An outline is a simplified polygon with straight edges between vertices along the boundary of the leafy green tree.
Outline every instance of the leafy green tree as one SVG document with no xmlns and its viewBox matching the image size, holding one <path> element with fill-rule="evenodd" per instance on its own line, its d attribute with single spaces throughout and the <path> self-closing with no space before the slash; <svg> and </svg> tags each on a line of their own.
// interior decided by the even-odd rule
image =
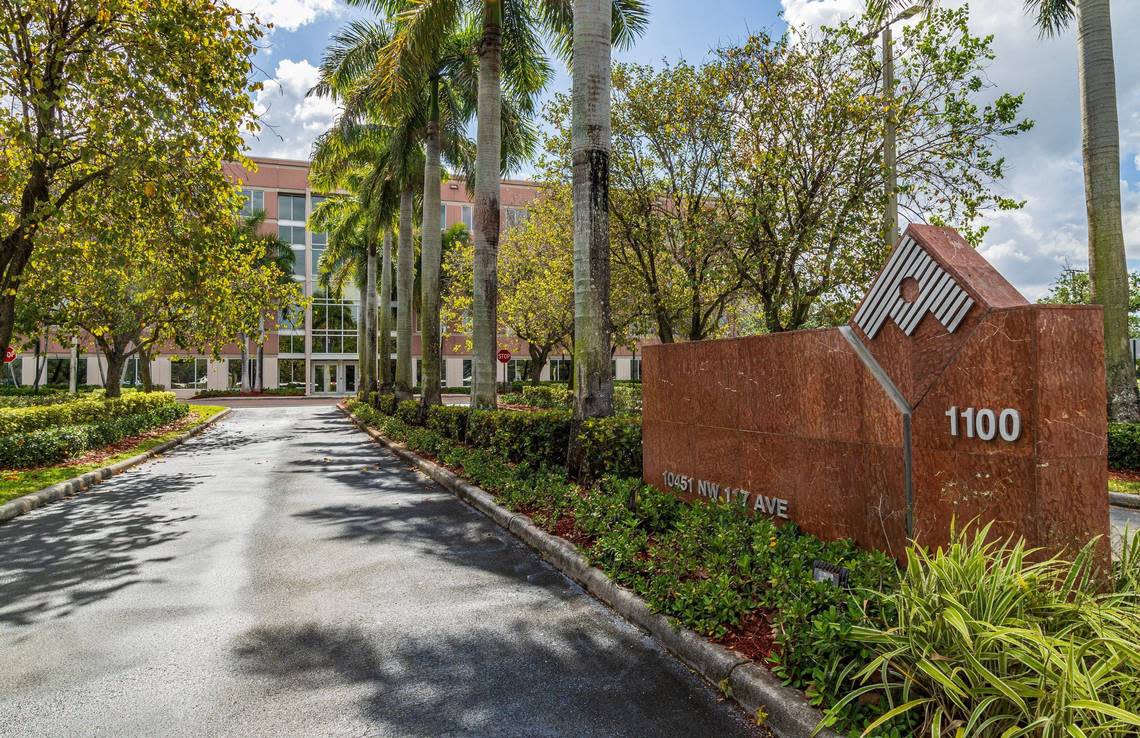
<svg viewBox="0 0 1140 738">
<path fill-rule="evenodd" d="M 248 82 L 254 45 L 262 33 L 256 21 L 225 4 L 198 0 L 176 3 L 111 0 L 0 0 L 0 97 L 6 101 L 0 113 L 0 265 L 0 346 L 11 341 L 15 303 L 24 283 L 23 276 L 43 241 L 70 231 L 76 239 L 94 214 L 81 212 L 84 202 L 100 202 L 103 198 L 80 199 L 79 195 L 92 186 L 153 193 L 154 197 L 177 201 L 189 212 L 221 208 L 227 198 L 222 168 L 224 161 L 243 161 L 241 128 L 255 129 L 249 92 L 258 86 Z M 192 261 L 192 255 L 182 254 L 177 263 Z"/>
<path fill-rule="evenodd" d="M 163 197 L 148 195 L 145 191 L 125 190 L 106 180 L 76 193 L 76 210 L 88 215 L 82 222 L 56 232 L 41 232 L 34 257 L 25 274 L 26 288 L 19 297 L 66 341 L 79 335 L 89 336 L 106 358 L 106 395 L 118 396 L 125 361 L 136 354 L 148 359 L 169 342 L 187 351 L 216 354 L 237 335 L 252 335 L 262 326 L 266 313 L 303 300 L 296 283 L 282 279 L 280 267 L 268 259 L 263 241 L 235 223 L 239 197 L 230 184 L 227 198 L 218 209 L 187 213 Z"/>
<path fill-rule="evenodd" d="M 288 287 L 293 281 L 295 254 L 290 244 L 281 239 L 275 231 L 265 229 L 265 211 L 259 211 L 238 219 L 238 240 L 249 242 L 259 254 L 256 266 L 270 270 L 276 276 L 278 283 Z M 264 315 L 259 322 L 256 342 L 257 348 L 257 378 L 249 377 L 249 364 L 247 360 L 248 338 L 244 335 L 240 336 L 242 359 L 241 385 L 244 392 L 253 389 L 264 391 L 264 343 L 267 334 Z M 144 347 L 139 351 L 140 367 L 146 367 L 143 377 L 145 390 L 150 391 L 151 380 L 149 369 L 150 356 Z"/>
<path fill-rule="evenodd" d="M 882 134 L 884 94 L 877 54 L 859 44 L 860 28 L 851 21 L 796 40 L 755 35 L 741 46 L 720 51 L 714 65 L 714 99 L 726 101 L 721 110 L 730 139 L 720 158 L 714 191 L 747 290 L 745 296 L 757 302 L 768 331 L 790 330 L 816 322 L 821 308 L 836 319 L 845 317 L 885 257 L 879 225 L 884 199 Z M 966 8 L 936 11 L 904 32 L 896 47 L 897 89 L 892 97 L 897 128 L 900 208 L 914 219 L 954 225 L 976 244 L 986 231 L 974 224 L 985 209 L 1013 209 L 1022 205 L 994 191 L 1004 172 L 1004 161 L 994 153 L 994 141 L 1026 131 L 1032 124 L 1018 116 L 1023 97 L 1002 93 L 986 104 L 977 99 L 987 87 L 984 70 L 993 57 L 989 39 L 970 34 Z"/>
</svg>

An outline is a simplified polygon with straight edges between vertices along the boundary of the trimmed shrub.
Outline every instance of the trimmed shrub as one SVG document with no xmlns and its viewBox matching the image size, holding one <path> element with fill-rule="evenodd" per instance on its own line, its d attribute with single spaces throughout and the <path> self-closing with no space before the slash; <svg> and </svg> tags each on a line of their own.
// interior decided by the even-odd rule
<svg viewBox="0 0 1140 738">
<path fill-rule="evenodd" d="M 567 409 L 573 407 L 574 393 L 564 384 L 556 384 L 552 385 L 528 385 L 521 388 L 522 403 L 535 407 L 547 409 Z"/>
<path fill-rule="evenodd" d="M 85 451 L 114 443 L 120 440 L 169 423 L 185 416 L 189 411 L 189 405 L 170 403 L 148 411 L 117 417 L 98 423 L 79 424 L 35 430 L 0 436 L 0 468 L 25 468 L 62 462 Z"/>
<path fill-rule="evenodd" d="M 522 412 L 507 410 L 477 410 L 470 413 L 467 428 L 467 442 L 472 445 L 487 448 L 510 462 L 530 464 L 535 467 L 565 465 L 570 431 L 571 415 L 569 411 L 557 410 Z"/>
<path fill-rule="evenodd" d="M 586 482 L 610 475 L 625 477 L 640 477 L 642 472 L 642 430 L 640 416 L 616 416 L 616 417 L 588 419 L 583 422 L 579 434 L 583 448 L 583 466 L 575 472 L 580 481 Z"/>
<path fill-rule="evenodd" d="M 415 400 L 405 400 L 398 403 L 394 415 L 404 422 L 410 425 L 418 425 L 420 403 Z"/>
<path fill-rule="evenodd" d="M 640 383 L 632 384 L 633 383 L 622 384 L 614 383 L 614 408 L 616 413 L 623 414 L 635 414 L 640 415 L 642 411 L 642 392 Z"/>
<path fill-rule="evenodd" d="M 384 394 L 379 396 L 374 407 L 381 413 L 387 415 L 394 415 L 396 411 L 397 403 L 395 394 Z"/>
<path fill-rule="evenodd" d="M 1108 465 L 1110 469 L 1140 471 L 1140 423 L 1109 423 L 1108 428 Z"/>
<path fill-rule="evenodd" d="M 428 429 L 448 439 L 462 443 L 466 441 L 466 433 L 468 414 L 468 408 L 460 406 L 431 406 L 428 410 L 426 425 Z"/>
<path fill-rule="evenodd" d="M 114 399 L 82 399 L 57 405 L 17 408 L 0 408 L 0 436 L 60 426 L 66 426 L 100 422 L 121 416 L 149 411 L 165 405 L 172 405 L 176 402 L 174 394 L 164 392 L 142 393 L 129 393 Z"/>
</svg>

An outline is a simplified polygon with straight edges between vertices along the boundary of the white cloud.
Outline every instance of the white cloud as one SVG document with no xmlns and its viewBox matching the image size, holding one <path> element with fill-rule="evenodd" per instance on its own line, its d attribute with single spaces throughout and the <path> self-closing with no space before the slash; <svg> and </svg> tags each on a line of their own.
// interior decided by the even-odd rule
<svg viewBox="0 0 1140 738">
<path fill-rule="evenodd" d="M 244 12 L 252 12 L 264 23 L 272 23 L 275 28 L 293 31 L 316 20 L 319 16 L 337 12 L 337 0 L 228 0 L 229 4 Z"/>
<path fill-rule="evenodd" d="M 996 214 L 986 220 L 991 227 L 981 251 L 1031 300 L 1042 294 L 1067 261 L 1078 268 L 1087 265 L 1087 255 L 1077 70 L 1077 45 L 1075 27 L 1054 39 L 1041 39 L 1020 2 L 978 2 L 971 5 L 971 24 L 976 34 L 994 34 L 993 48 L 997 57 L 987 74 L 997 91 L 1025 92 L 1024 115 L 1037 121 L 1033 131 L 999 142 L 998 148 L 1007 161 L 1004 193 L 1028 203 L 1022 211 Z M 1140 3 L 1113 3 L 1113 19 L 1122 158 L 1140 168 L 1140 56 L 1131 52 L 1130 38 L 1140 27 Z M 863 0 L 781 0 L 786 17 L 791 25 L 833 23 L 860 11 Z M 1124 185 L 1124 221 L 1126 242 L 1132 268 L 1140 268 L 1140 181 Z"/>
<path fill-rule="evenodd" d="M 319 81 L 319 70 L 306 59 L 298 60 L 283 59 L 278 64 L 272 78 L 265 81 L 263 89 L 256 95 L 255 108 L 262 121 L 262 130 L 258 136 L 247 141 L 253 155 L 298 159 L 309 158 L 313 141 L 322 133 L 329 128 L 340 111 L 340 107 L 328 97 L 307 97 L 306 93 Z"/>
</svg>

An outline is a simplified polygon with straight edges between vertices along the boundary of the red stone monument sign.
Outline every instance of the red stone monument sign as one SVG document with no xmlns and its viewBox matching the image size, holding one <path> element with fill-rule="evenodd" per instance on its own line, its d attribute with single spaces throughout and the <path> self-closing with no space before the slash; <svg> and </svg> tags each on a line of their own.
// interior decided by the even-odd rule
<svg viewBox="0 0 1140 738">
<path fill-rule="evenodd" d="M 1078 548 L 1095 535 L 1107 536 L 1106 404 L 1100 307 L 1031 305 L 953 230 L 911 225 L 846 327 L 644 348 L 644 479 L 687 498 L 732 499 L 751 512 L 796 521 L 804 530 L 826 538 L 850 537 L 860 544 L 900 555 L 909 536 L 931 545 L 946 541 L 952 519 L 994 521 L 997 532 L 1022 534 L 1031 544 L 1053 550 Z"/>
</svg>

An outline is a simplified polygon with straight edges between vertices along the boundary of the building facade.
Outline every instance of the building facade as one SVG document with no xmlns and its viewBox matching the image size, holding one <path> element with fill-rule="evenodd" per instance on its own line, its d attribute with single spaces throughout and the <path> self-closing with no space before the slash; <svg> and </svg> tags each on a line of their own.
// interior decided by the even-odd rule
<svg viewBox="0 0 1140 738">
<path fill-rule="evenodd" d="M 264 366 L 257 366 L 256 345 L 251 341 L 247 347 L 251 378 L 261 374 L 265 389 L 287 387 L 302 388 L 307 395 L 346 395 L 357 390 L 357 346 L 361 296 L 354 287 L 347 287 L 341 295 L 331 295 L 320 287 L 317 278 L 319 261 L 328 242 L 327 234 L 308 229 L 308 217 L 325 196 L 309 186 L 309 162 L 255 157 L 256 172 L 232 163 L 225 169 L 247 200 L 242 214 L 264 212 L 263 230 L 274 232 L 294 249 L 294 276 L 311 300 L 306 309 L 284 311 L 263 342 Z M 170 346 L 151 362 L 152 381 L 186 397 L 204 390 L 235 390 L 242 384 L 241 345 L 237 342 L 222 349 L 220 358 L 184 353 Z M 467 336 L 445 335 L 443 349 L 443 387 L 464 387 L 470 385 L 473 365 Z M 452 181 L 441 184 L 440 228 L 448 228 L 460 222 L 473 228 L 473 202 L 463 182 Z M 48 339 L 41 340 L 40 353 L 40 384 L 68 384 L 72 349 Z M 520 221 L 538 189 L 533 182 L 503 180 L 501 222 L 506 229 Z M 499 344 L 511 350 L 515 358 L 506 365 L 498 364 L 499 381 L 525 379 L 528 355 L 524 341 L 500 335 Z M 77 372 L 79 384 L 101 385 L 105 378 L 105 363 L 99 354 L 85 349 L 80 341 Z M 3 383 L 34 384 L 37 363 L 34 351 L 24 350 L 3 373 Z M 615 378 L 640 380 L 640 355 L 623 349 L 614 356 Z M 570 380 L 570 354 L 554 354 L 541 371 L 543 380 Z M 413 378 L 421 378 L 419 321 L 413 321 Z M 123 376 L 125 386 L 140 384 L 137 358 L 130 359 Z"/>
</svg>

